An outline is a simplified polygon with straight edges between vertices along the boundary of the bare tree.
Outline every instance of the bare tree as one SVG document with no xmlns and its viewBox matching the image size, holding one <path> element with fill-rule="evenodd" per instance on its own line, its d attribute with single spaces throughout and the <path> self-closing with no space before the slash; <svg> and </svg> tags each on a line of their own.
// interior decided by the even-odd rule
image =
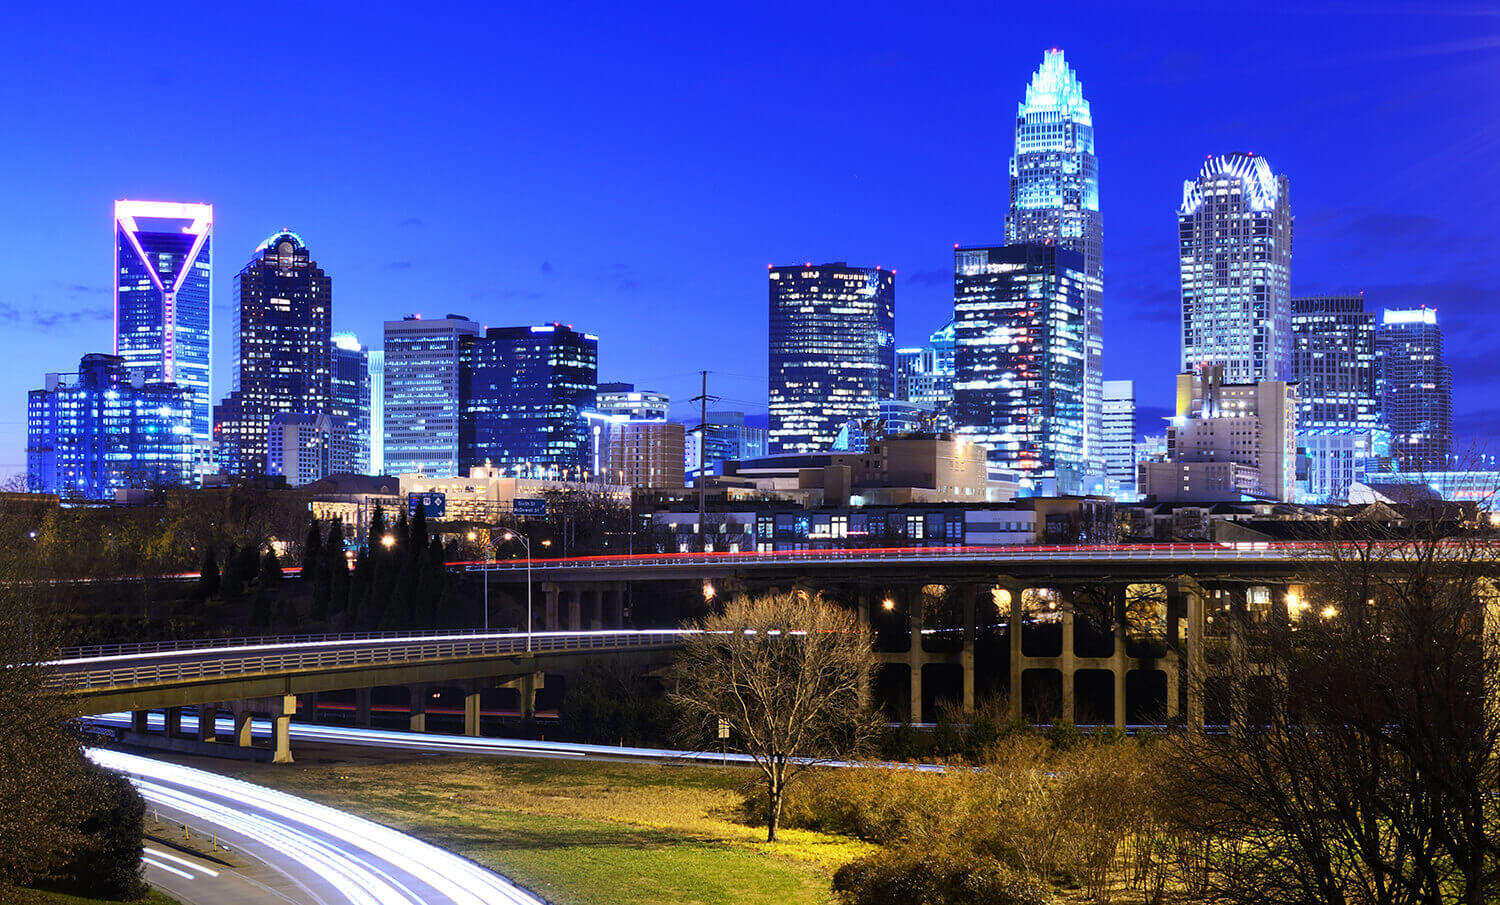
<svg viewBox="0 0 1500 905">
<path fill-rule="evenodd" d="M 733 600 L 695 626 L 702 632 L 690 636 L 674 667 L 675 690 L 670 696 L 699 738 L 716 738 L 720 725 L 728 728 L 732 745 L 750 756 L 765 776 L 768 791 L 767 840 L 775 842 L 785 789 L 798 775 L 822 761 L 858 755 L 865 749 L 880 725 L 866 703 L 876 660 L 869 631 L 855 613 L 803 592 Z"/>
<path fill-rule="evenodd" d="M 1500 571 L 1485 519 L 1440 506 L 1402 525 L 1343 522 L 1310 559 L 1306 584 L 1275 604 L 1259 623 L 1240 606 L 1231 606 L 1228 649 L 1206 694 L 1230 722 L 1227 734 L 1187 734 L 1174 741 L 1173 783 L 1178 826 L 1215 854 L 1199 863 L 1208 892 L 1226 900 L 1257 903 L 1371 903 L 1377 905 L 1480 903 L 1500 898 L 1500 672 L 1495 577 Z"/>
</svg>

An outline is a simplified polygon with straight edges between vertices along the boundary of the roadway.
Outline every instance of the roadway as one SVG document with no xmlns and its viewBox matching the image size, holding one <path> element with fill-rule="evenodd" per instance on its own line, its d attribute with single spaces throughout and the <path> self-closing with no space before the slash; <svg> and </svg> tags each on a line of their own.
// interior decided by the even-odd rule
<svg viewBox="0 0 1500 905">
<path fill-rule="evenodd" d="M 453 853 L 381 825 L 304 799 L 205 771 L 109 749 L 89 749 L 88 754 L 95 762 L 129 776 L 153 810 L 200 833 L 212 833 L 249 867 L 233 870 L 193 855 L 154 845 L 144 858 L 149 881 L 191 905 L 347 905 L 545 905 L 544 901 L 505 879 Z"/>
</svg>

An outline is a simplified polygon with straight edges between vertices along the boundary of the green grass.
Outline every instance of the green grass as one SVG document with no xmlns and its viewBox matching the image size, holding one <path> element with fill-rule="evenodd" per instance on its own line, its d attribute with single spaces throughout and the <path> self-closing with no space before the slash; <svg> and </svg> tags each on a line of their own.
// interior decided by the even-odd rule
<svg viewBox="0 0 1500 905">
<path fill-rule="evenodd" d="M 110 900 L 81 897 L 32 889 L 0 888 L 0 903 L 7 905 L 179 905 L 178 900 L 152 889 L 145 898 L 126 903 Z"/>
<path fill-rule="evenodd" d="M 806 831 L 783 831 L 784 842 L 764 843 L 764 830 L 745 826 L 732 818 L 743 785 L 759 776 L 747 770 L 547 760 L 429 757 L 391 762 L 359 763 L 300 763 L 290 767 L 239 763 L 230 768 L 239 776 L 361 814 L 457 852 L 502 873 L 560 905 L 642 905 L 742 903 L 746 905 L 819 905 L 830 900 L 829 877 L 836 867 L 873 849 L 864 843 Z"/>
</svg>

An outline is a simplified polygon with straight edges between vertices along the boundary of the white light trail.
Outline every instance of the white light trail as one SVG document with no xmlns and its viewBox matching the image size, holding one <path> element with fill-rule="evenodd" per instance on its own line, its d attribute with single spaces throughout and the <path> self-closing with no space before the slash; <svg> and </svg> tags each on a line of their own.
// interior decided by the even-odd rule
<svg viewBox="0 0 1500 905">
<path fill-rule="evenodd" d="M 218 872 L 198 864 L 164 851 L 150 847 L 143 848 L 144 854 L 160 859 L 164 859 L 198 871 L 203 874 L 215 878 L 219 876 Z"/>
<path fill-rule="evenodd" d="M 189 880 L 195 879 L 194 875 L 156 860 L 150 857 L 143 856 L 142 860 L 145 864 Z"/>
</svg>

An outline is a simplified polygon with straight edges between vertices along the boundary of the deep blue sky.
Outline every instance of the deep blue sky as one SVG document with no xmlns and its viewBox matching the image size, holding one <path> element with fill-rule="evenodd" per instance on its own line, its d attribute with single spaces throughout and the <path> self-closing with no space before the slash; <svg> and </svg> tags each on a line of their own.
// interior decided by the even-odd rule
<svg viewBox="0 0 1500 905">
<path fill-rule="evenodd" d="M 1094 108 L 1104 223 L 1106 377 L 1137 379 L 1141 406 L 1165 409 L 1179 353 L 1175 213 L 1182 186 L 1208 154 L 1253 150 L 1290 178 L 1295 227 L 1293 294 L 1362 290 L 1373 307 L 1436 305 L 1450 345 L 1459 445 L 1500 435 L 1500 355 L 1494 352 L 1500 294 L 1500 16 L 1494 3 L 1286 4 L 977 4 L 933 10 L 926 4 L 642 6 L 638 12 L 553 4 L 222 4 L 120 3 L 49 18 L 36 4 L 9 11 L 0 46 L 3 215 L 0 219 L 0 476 L 24 469 L 25 391 L 111 344 L 112 200 L 123 197 L 215 203 L 215 398 L 228 390 L 231 279 L 260 241 L 283 226 L 297 230 L 334 281 L 334 324 L 378 345 L 381 321 L 408 313 L 463 313 L 494 326 L 559 320 L 600 335 L 601 380 L 625 380 L 671 393 L 685 416 L 702 367 L 726 406 L 765 410 L 767 263 L 835 260 L 897 268 L 897 339 L 914 345 L 950 316 L 952 245 L 1002 241 L 1015 107 L 1045 48 L 1064 47 Z"/>
</svg>

